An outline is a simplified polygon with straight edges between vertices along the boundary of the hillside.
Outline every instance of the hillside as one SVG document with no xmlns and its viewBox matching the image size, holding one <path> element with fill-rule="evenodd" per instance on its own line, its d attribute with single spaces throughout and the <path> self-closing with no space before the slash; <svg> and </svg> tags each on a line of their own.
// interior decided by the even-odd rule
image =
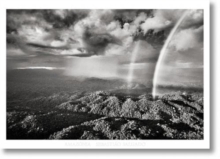
<svg viewBox="0 0 220 159">
<path fill-rule="evenodd" d="M 15 107 L 7 112 L 7 138 L 10 139 L 89 139 L 203 139 L 203 99 L 202 94 L 189 94 L 178 92 L 179 93 L 164 95 L 159 97 L 155 100 L 153 100 L 151 95 L 145 94 L 136 97 L 120 96 L 107 91 L 98 91 L 90 93 L 75 93 L 70 96 L 66 95 L 60 95 L 32 100 L 25 104 L 27 106 Z M 32 103 L 39 103 L 40 100 L 42 104 L 36 105 Z M 58 99 L 62 97 L 62 101 Z"/>
</svg>

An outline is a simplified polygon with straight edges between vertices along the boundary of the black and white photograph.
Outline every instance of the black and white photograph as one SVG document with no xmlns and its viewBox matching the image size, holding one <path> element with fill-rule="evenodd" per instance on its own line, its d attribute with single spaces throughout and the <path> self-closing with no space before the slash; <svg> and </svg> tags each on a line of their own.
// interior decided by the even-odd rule
<svg viewBox="0 0 220 159">
<path fill-rule="evenodd" d="M 204 140 L 204 118 L 203 103 L 204 97 L 203 92 L 204 52 L 203 31 L 204 13 L 203 9 L 153 9 L 7 9 L 6 13 L 7 75 L 7 106 L 6 110 L 7 120 L 7 140 L 97 140 Z"/>
</svg>

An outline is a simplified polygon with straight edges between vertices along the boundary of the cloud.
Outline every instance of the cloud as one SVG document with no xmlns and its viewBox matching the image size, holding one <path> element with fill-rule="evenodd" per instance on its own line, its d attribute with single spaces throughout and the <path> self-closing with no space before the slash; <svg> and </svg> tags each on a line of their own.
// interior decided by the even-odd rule
<svg viewBox="0 0 220 159">
<path fill-rule="evenodd" d="M 183 21 L 182 28 L 198 28 L 202 26 L 203 26 L 203 10 L 199 9 L 195 10 L 190 10 L 186 11 L 189 13 L 186 16 L 185 20 Z"/>
<path fill-rule="evenodd" d="M 57 67 L 64 67 L 67 62 L 67 74 L 77 76 L 108 78 L 114 77 L 125 78 L 127 74 L 132 55 L 136 50 L 137 54 L 137 58 L 133 61 L 134 65 L 138 68 L 134 74 L 136 78 L 152 79 L 155 65 L 159 55 L 160 50 L 170 31 L 185 10 L 7 10 L 7 56 L 14 57 L 23 57 L 28 56 L 28 59 L 16 60 L 11 59 L 10 64 L 22 67 L 34 66 Z M 172 54 L 180 52 L 185 54 L 181 54 L 184 63 L 190 62 L 189 57 L 197 59 L 198 65 L 202 58 L 198 58 L 203 54 L 198 53 L 203 46 L 203 10 L 190 10 L 170 43 L 169 49 L 172 49 Z M 140 64 L 147 65 L 143 69 Z M 170 58 L 169 62 L 173 60 L 175 58 Z M 188 57 L 190 53 L 194 55 Z"/>
<path fill-rule="evenodd" d="M 70 40 L 71 35 L 68 27 L 73 25 L 82 18 L 86 17 L 90 10 L 7 10 L 7 36 L 13 35 L 18 37 L 22 39 L 22 45 L 26 48 L 25 43 L 33 43 L 48 46 L 66 46 L 72 45 L 73 41 Z M 14 45 L 20 45 L 21 42 L 16 41 L 18 44 L 15 43 Z M 28 54 L 30 53 L 26 50 L 22 50 Z"/>
<path fill-rule="evenodd" d="M 169 45 L 169 47 L 174 48 L 178 51 L 185 51 L 189 49 L 195 48 L 197 47 L 202 48 L 203 42 L 203 28 L 202 26 L 198 28 L 192 28 L 180 30 L 179 32 L 174 35 Z"/>
<path fill-rule="evenodd" d="M 174 25 L 182 15 L 183 13 L 187 11 L 187 14 L 185 18 L 180 27 L 182 28 L 186 28 L 195 27 L 195 26 L 200 27 L 202 24 L 203 26 L 203 10 L 165 10 L 161 9 L 163 10 L 154 10 L 154 12 L 153 17 L 150 17 L 145 20 L 141 25 L 141 27 L 144 31 L 145 35 L 150 29 L 154 29 L 155 32 L 162 30 L 160 29 L 165 29 L 170 27 Z"/>
<path fill-rule="evenodd" d="M 132 47 L 134 40 L 134 36 L 140 27 L 140 23 L 144 21 L 149 15 L 150 17 L 151 10 L 7 10 L 7 30 L 8 34 L 16 34 L 20 37 L 24 39 L 24 43 L 32 43 L 38 45 L 42 45 L 50 47 L 59 47 L 64 46 L 69 47 L 69 51 L 76 49 L 81 49 L 86 50 L 87 53 L 103 55 L 110 53 L 112 53 L 112 50 L 118 50 L 117 55 L 121 50 L 121 53 L 127 53 L 132 51 Z M 73 42 L 77 40 L 77 43 Z"/>
<path fill-rule="evenodd" d="M 81 46 L 79 47 L 86 49 L 88 53 L 95 54 L 99 54 L 103 55 L 106 54 L 107 50 L 110 49 L 109 46 L 118 47 L 113 45 L 119 45 L 124 48 L 125 37 L 125 33 L 122 33 L 121 27 L 119 23 L 115 20 L 114 19 L 115 13 L 111 10 L 92 10 L 88 16 L 75 24 L 73 27 L 73 32 L 75 33 L 74 38 L 78 40 L 79 41 Z"/>
<path fill-rule="evenodd" d="M 157 15 L 154 17 L 146 19 L 144 23 L 140 25 L 142 26 L 141 27 L 146 35 L 147 31 L 148 33 L 148 30 L 153 29 L 157 30 L 157 31 L 165 28 L 171 25 L 172 22 L 170 20 L 166 19 L 162 16 L 157 16 Z"/>
<path fill-rule="evenodd" d="M 7 55 L 10 56 L 19 56 L 26 55 L 21 49 L 17 48 L 7 48 L 7 53 L 8 51 Z"/>
<path fill-rule="evenodd" d="M 87 10 L 44 10 L 40 13 L 42 13 L 42 17 L 49 23 L 52 24 L 53 28 L 61 29 L 70 27 L 71 26 L 75 23 L 81 19 L 85 18 L 88 14 L 91 11 Z"/>
<path fill-rule="evenodd" d="M 71 49 L 69 50 L 64 50 L 59 53 L 62 55 L 75 55 L 82 54 L 82 51 L 81 51 L 77 49 Z"/>
<path fill-rule="evenodd" d="M 97 55 L 106 53 L 105 52 L 105 49 L 109 43 L 110 44 L 122 45 L 122 44 L 121 40 L 107 33 L 96 33 L 92 31 L 93 29 L 91 28 L 87 28 L 84 33 L 82 38 L 84 43 L 84 47 L 86 47 L 86 48 L 89 53 L 92 52 L 92 54 L 97 54 Z"/>
</svg>

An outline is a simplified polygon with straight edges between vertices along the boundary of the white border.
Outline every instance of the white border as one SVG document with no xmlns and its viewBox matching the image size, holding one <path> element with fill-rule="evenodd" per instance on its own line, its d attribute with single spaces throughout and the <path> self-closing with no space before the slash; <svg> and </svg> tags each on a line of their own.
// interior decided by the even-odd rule
<svg viewBox="0 0 220 159">
<path fill-rule="evenodd" d="M 210 147 L 210 77 L 210 50 L 209 46 L 210 42 L 209 31 L 210 19 L 209 0 L 137 0 L 113 0 L 109 1 L 103 0 L 58 0 L 6 0 L 0 5 L 1 13 L 0 15 L 1 21 L 0 29 L 1 33 L 0 43 L 1 47 L 1 59 L 3 59 L 0 64 L 2 78 L 0 84 L 1 90 L 3 91 L 0 97 L 1 105 L 0 109 L 1 115 L 0 125 L 3 129 L 0 131 L 1 143 L 1 147 L 5 149 L 34 149 L 38 148 L 43 149 L 209 149 Z M 90 140 L 92 141 L 77 140 L 6 140 L 6 77 L 6 9 L 204 9 L 204 140 L 122 140 L 124 141 L 116 140 Z"/>
</svg>

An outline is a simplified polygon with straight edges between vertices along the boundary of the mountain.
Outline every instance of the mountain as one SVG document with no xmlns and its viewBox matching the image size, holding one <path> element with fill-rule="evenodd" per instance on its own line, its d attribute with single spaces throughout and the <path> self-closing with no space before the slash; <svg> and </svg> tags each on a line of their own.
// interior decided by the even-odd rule
<svg viewBox="0 0 220 159">
<path fill-rule="evenodd" d="M 177 139 L 203 139 L 203 95 L 196 93 L 189 94 L 185 92 L 181 93 L 181 92 L 159 96 L 154 100 L 150 94 L 144 94 L 137 96 L 124 96 L 116 95 L 110 91 L 96 91 L 91 93 L 74 93 L 70 96 L 63 94 L 62 96 L 62 100 L 59 100 L 59 95 L 32 100 L 25 104 L 7 110 L 7 139 L 94 139 Z M 133 88 L 137 88 L 135 84 Z"/>
<path fill-rule="evenodd" d="M 131 90 L 138 89 L 136 90 L 141 89 L 139 90 L 143 89 L 147 89 L 147 87 L 145 85 L 136 83 L 132 83 L 128 84 L 125 84 L 117 88 L 120 89 L 129 89 Z"/>
</svg>

